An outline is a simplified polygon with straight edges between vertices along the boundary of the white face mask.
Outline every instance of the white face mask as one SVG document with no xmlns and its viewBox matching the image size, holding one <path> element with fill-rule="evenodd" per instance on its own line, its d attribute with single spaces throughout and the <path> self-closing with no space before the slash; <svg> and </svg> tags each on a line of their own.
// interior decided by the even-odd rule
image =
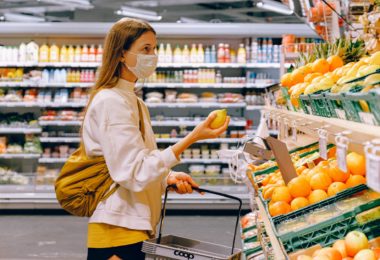
<svg viewBox="0 0 380 260">
<path fill-rule="evenodd" d="M 157 66 L 158 58 L 156 54 L 149 55 L 143 54 L 137 54 L 132 52 L 128 52 L 137 56 L 137 61 L 135 66 L 133 67 L 129 66 L 125 63 L 124 63 L 127 68 L 139 79 L 144 79 L 149 77 L 155 71 Z"/>
</svg>

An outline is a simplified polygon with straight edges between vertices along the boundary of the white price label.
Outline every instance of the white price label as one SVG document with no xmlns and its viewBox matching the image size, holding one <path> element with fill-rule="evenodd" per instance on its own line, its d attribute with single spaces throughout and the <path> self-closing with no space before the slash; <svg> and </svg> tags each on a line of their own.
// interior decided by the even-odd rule
<svg viewBox="0 0 380 260">
<path fill-rule="evenodd" d="M 366 124 L 373 125 L 377 125 L 377 122 L 373 114 L 364 112 L 359 112 L 359 116 L 361 120 L 361 122 Z"/>
<path fill-rule="evenodd" d="M 289 137 L 289 127 L 287 122 L 285 122 L 284 125 L 284 131 L 285 139 Z"/>
<path fill-rule="evenodd" d="M 380 147 L 379 146 L 375 147 L 371 145 L 367 145 L 365 148 L 366 154 L 366 166 L 367 182 L 367 186 L 374 190 L 378 192 L 380 192 L 380 156 L 376 153 L 380 151 Z"/>
<path fill-rule="evenodd" d="M 337 113 L 338 118 L 345 120 L 346 120 L 346 115 L 344 110 L 339 109 L 335 109 L 336 115 Z"/>
<path fill-rule="evenodd" d="M 328 159 L 327 156 L 327 131 L 323 129 L 319 129 L 318 131 L 319 137 L 319 151 L 321 158 L 322 158 L 326 160 Z"/>
<path fill-rule="evenodd" d="M 348 138 L 344 136 L 338 136 L 336 137 L 337 149 L 337 153 L 336 151 L 338 166 L 343 172 L 347 172 L 347 164 L 346 159 L 348 143 Z"/>
</svg>

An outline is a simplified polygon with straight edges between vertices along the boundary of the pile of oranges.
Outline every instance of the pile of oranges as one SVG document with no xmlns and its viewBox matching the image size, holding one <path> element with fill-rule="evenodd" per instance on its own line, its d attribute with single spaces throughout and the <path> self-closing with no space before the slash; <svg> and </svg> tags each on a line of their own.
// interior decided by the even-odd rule
<svg viewBox="0 0 380 260">
<path fill-rule="evenodd" d="M 366 184 L 366 180 L 365 176 L 366 172 L 364 156 L 351 151 L 346 158 L 348 171 L 344 172 L 339 169 L 336 158 L 331 158 L 326 161 L 321 161 L 312 169 L 302 166 L 296 169 L 298 177 L 294 178 L 286 185 L 279 171 L 270 174 L 262 180 L 262 195 L 265 200 L 270 200 L 269 205 L 269 212 L 271 216 L 276 216 L 300 209 L 308 205 L 313 204 L 326 199 L 346 189 L 362 184 Z"/>
<path fill-rule="evenodd" d="M 380 248 L 371 247 L 366 235 L 360 231 L 355 230 L 350 232 L 342 239 L 335 241 L 332 247 L 326 247 L 315 251 L 312 256 L 308 255 L 300 255 L 295 259 L 300 260 L 376 260 L 380 259 Z"/>
</svg>

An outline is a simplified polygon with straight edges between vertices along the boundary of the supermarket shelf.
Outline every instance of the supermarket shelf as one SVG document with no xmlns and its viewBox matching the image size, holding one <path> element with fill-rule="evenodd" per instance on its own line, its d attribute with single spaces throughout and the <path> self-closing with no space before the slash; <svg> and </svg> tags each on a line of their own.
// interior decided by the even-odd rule
<svg viewBox="0 0 380 260">
<path fill-rule="evenodd" d="M 0 127 L 0 134 L 37 134 L 42 132 L 42 129 L 40 128 L 22 128 L 4 127 Z"/>
<path fill-rule="evenodd" d="M 7 87 L 12 88 L 23 87 L 44 88 L 75 88 L 73 87 L 86 88 L 94 86 L 94 82 L 84 82 L 56 83 L 50 83 L 32 82 L 24 81 L 22 82 L 0 82 L 0 87 Z"/>
<path fill-rule="evenodd" d="M 181 163 L 184 164 L 191 164 L 195 163 L 204 164 L 225 164 L 229 163 L 225 160 L 217 159 L 205 159 L 199 158 L 201 159 L 181 159 Z"/>
<path fill-rule="evenodd" d="M 40 137 L 40 142 L 43 143 L 78 143 L 80 142 L 80 138 L 78 137 Z"/>
<path fill-rule="evenodd" d="M 164 120 L 162 121 L 153 121 L 151 122 L 152 126 L 196 126 L 202 121 L 196 120 L 192 121 L 180 120 Z M 231 120 L 229 126 L 238 126 L 242 127 L 246 126 L 246 121 L 244 120 L 241 121 Z"/>
<path fill-rule="evenodd" d="M 233 63 L 160 63 L 156 66 L 159 68 L 280 68 L 280 63 L 249 63 L 245 64 Z M 97 68 L 102 64 L 95 62 L 74 62 L 70 63 L 52 62 L 25 63 L 5 63 L 0 63 L 0 67 L 54 67 L 58 68 L 65 67 L 73 67 L 78 68 L 76 67 L 87 68 Z"/>
<path fill-rule="evenodd" d="M 263 105 L 248 105 L 246 108 L 246 110 L 251 111 L 256 110 L 260 110 L 264 109 L 265 106 Z"/>
<path fill-rule="evenodd" d="M 39 121 L 39 125 L 42 126 L 81 126 L 82 122 L 83 121 L 63 121 L 56 120 L 52 121 Z"/>
<path fill-rule="evenodd" d="M 265 226 L 265 229 L 270 239 L 271 244 L 274 252 L 274 259 L 279 260 L 283 260 L 287 259 L 285 251 L 284 251 L 282 246 L 279 241 L 275 235 L 270 221 L 267 213 L 263 204 L 260 199 L 256 196 L 255 200 L 258 206 L 260 214 Z"/>
<path fill-rule="evenodd" d="M 204 108 L 210 108 L 214 107 L 219 108 L 241 108 L 246 106 L 246 103 L 243 102 L 239 103 L 202 103 L 199 102 L 195 103 L 146 103 L 147 107 L 150 108 L 193 108 L 197 107 Z"/>
<path fill-rule="evenodd" d="M 35 159 L 40 158 L 40 154 L 0 154 L 0 159 Z"/>
<path fill-rule="evenodd" d="M 42 103 L 38 102 L 0 102 L 0 107 L 55 107 L 59 108 L 64 107 L 81 108 L 85 106 L 86 106 L 87 103 L 85 102 L 67 102 L 63 103 L 59 102 L 46 102 Z"/>
<path fill-rule="evenodd" d="M 363 148 L 366 142 L 375 140 L 380 138 L 380 127 L 334 118 L 328 118 L 283 110 L 270 107 L 265 107 L 272 117 L 280 118 L 289 122 L 296 121 L 296 125 L 297 129 L 311 137 L 318 138 L 318 129 L 323 128 L 327 130 L 328 134 L 328 142 L 331 143 L 336 144 L 335 137 L 339 134 L 346 132 L 349 140 L 348 150 L 363 154 Z"/>
<path fill-rule="evenodd" d="M 0 185 L 0 209 L 60 209 L 56 196 L 53 185 L 26 185 L 18 188 L 17 185 Z M 170 209 L 186 209 L 209 210 L 211 205 L 213 210 L 222 209 L 232 210 L 237 208 L 236 202 L 213 194 L 207 194 L 201 195 L 195 192 L 192 194 L 188 194 L 185 196 L 174 193 L 169 193 L 167 208 Z M 245 186 L 231 185 L 227 185 L 225 186 L 202 186 L 202 188 L 213 190 L 239 197 L 243 200 L 243 209 L 249 209 L 249 196 Z"/>
<path fill-rule="evenodd" d="M 242 140 L 239 138 L 217 138 L 215 139 L 210 139 L 198 141 L 197 143 L 236 143 Z M 156 141 L 158 143 L 175 143 L 181 140 L 181 138 L 157 138 Z"/>
<path fill-rule="evenodd" d="M 38 162 L 40 163 L 49 164 L 55 164 L 64 163 L 66 162 L 68 158 L 39 158 Z"/>
</svg>

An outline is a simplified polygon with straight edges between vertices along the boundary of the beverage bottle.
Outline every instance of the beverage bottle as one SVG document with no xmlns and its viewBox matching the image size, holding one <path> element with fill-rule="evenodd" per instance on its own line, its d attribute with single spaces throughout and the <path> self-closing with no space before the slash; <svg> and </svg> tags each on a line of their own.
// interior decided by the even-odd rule
<svg viewBox="0 0 380 260">
<path fill-rule="evenodd" d="M 220 63 L 224 63 L 225 61 L 225 50 L 224 45 L 223 43 L 219 43 L 218 47 L 217 58 L 217 62 Z"/>
<path fill-rule="evenodd" d="M 245 46 L 243 47 L 245 47 L 246 59 L 246 63 L 252 62 L 251 61 L 251 42 L 250 44 L 251 38 L 246 38 L 245 42 Z"/>
<path fill-rule="evenodd" d="M 88 62 L 89 54 L 89 50 L 87 45 L 85 44 L 84 44 L 81 51 L 81 62 Z"/>
<path fill-rule="evenodd" d="M 245 50 L 244 45 L 242 42 L 239 46 L 237 58 L 237 63 L 242 64 L 246 63 L 246 48 Z"/>
<path fill-rule="evenodd" d="M 218 70 L 215 77 L 215 83 L 222 83 L 222 77 L 221 72 L 222 71 Z"/>
<path fill-rule="evenodd" d="M 268 50 L 268 42 L 266 38 L 263 39 L 262 50 L 262 61 L 263 63 L 267 63 L 268 61 L 268 56 L 267 58 Z"/>
<path fill-rule="evenodd" d="M 45 42 L 39 49 L 39 62 L 49 62 L 49 48 Z"/>
<path fill-rule="evenodd" d="M 42 77 L 41 79 L 42 83 L 48 83 L 49 81 L 49 71 L 46 69 L 44 69 L 42 73 Z"/>
<path fill-rule="evenodd" d="M 178 44 L 177 44 L 175 49 L 174 52 L 174 63 L 182 63 L 182 52 Z"/>
<path fill-rule="evenodd" d="M 211 48 L 207 47 L 205 49 L 205 63 L 211 63 L 211 56 L 210 49 Z"/>
<path fill-rule="evenodd" d="M 96 62 L 101 63 L 102 61 L 103 49 L 101 44 L 99 44 L 97 49 L 96 52 Z"/>
<path fill-rule="evenodd" d="M 213 63 L 217 63 L 217 57 L 216 46 L 214 45 L 211 46 L 210 57 L 210 62 Z"/>
<path fill-rule="evenodd" d="M 25 63 L 27 58 L 26 55 L 27 57 L 26 48 L 26 44 L 22 42 L 19 47 L 18 60 L 18 62 Z"/>
<path fill-rule="evenodd" d="M 62 62 L 67 62 L 68 60 L 68 50 L 66 46 L 64 44 L 61 48 L 60 53 L 60 57 L 59 61 Z"/>
<path fill-rule="evenodd" d="M 54 43 L 53 44 L 50 48 L 50 52 L 49 59 L 50 57 L 50 62 L 55 62 L 53 63 L 59 62 L 60 56 L 60 50 L 58 46 Z"/>
<path fill-rule="evenodd" d="M 74 55 L 74 62 L 80 62 L 81 60 L 81 48 L 78 44 L 75 48 Z"/>
<path fill-rule="evenodd" d="M 233 49 L 231 49 L 230 52 L 230 62 L 233 63 L 237 63 L 237 54 L 235 50 Z"/>
<path fill-rule="evenodd" d="M 224 62 L 226 63 L 230 63 L 231 61 L 231 57 L 230 48 L 229 44 L 225 44 L 225 55 Z"/>
<path fill-rule="evenodd" d="M 269 38 L 267 44 L 267 55 L 268 61 L 266 62 L 272 63 L 273 61 L 273 42 L 271 38 Z"/>
<path fill-rule="evenodd" d="M 188 47 L 189 46 L 185 44 L 182 52 L 182 62 L 185 63 L 189 63 L 190 61 L 190 52 Z"/>
<path fill-rule="evenodd" d="M 88 61 L 91 62 L 96 62 L 96 53 L 95 46 L 93 43 L 90 47 L 88 57 Z"/>
<path fill-rule="evenodd" d="M 250 62 L 253 63 L 257 63 L 258 61 L 258 43 L 256 39 L 253 39 L 251 43 L 251 56 L 250 54 L 251 59 Z"/>
<path fill-rule="evenodd" d="M 15 46 L 13 47 L 12 48 L 12 60 L 15 64 L 16 63 L 18 62 L 19 52 L 19 48 Z"/>
<path fill-rule="evenodd" d="M 205 61 L 205 55 L 203 47 L 203 45 L 201 44 L 198 45 L 197 58 L 197 62 L 200 63 L 204 63 Z"/>
<path fill-rule="evenodd" d="M 27 61 L 28 62 L 37 63 L 39 60 L 39 48 L 37 44 L 33 41 L 31 41 L 26 45 Z"/>
<path fill-rule="evenodd" d="M 192 44 L 192 47 L 190 53 L 190 62 L 192 63 L 196 63 L 198 59 L 197 58 L 197 54 L 198 54 L 196 46 L 196 44 Z"/>
<path fill-rule="evenodd" d="M 168 63 L 172 63 L 173 61 L 173 55 L 171 47 L 171 44 L 167 43 L 165 53 L 165 62 Z"/>
<path fill-rule="evenodd" d="M 161 63 L 165 63 L 165 51 L 164 44 L 162 43 L 160 43 L 158 50 L 158 62 Z"/>
<path fill-rule="evenodd" d="M 61 69 L 60 82 L 65 83 L 66 83 L 67 73 L 66 69 Z"/>
<path fill-rule="evenodd" d="M 80 82 L 80 75 L 81 75 L 79 70 L 77 70 L 75 80 L 75 82 Z"/>
<path fill-rule="evenodd" d="M 69 45 L 68 49 L 67 50 L 67 62 L 72 63 L 74 62 L 75 58 L 75 53 L 74 49 L 72 45 Z"/>
</svg>

